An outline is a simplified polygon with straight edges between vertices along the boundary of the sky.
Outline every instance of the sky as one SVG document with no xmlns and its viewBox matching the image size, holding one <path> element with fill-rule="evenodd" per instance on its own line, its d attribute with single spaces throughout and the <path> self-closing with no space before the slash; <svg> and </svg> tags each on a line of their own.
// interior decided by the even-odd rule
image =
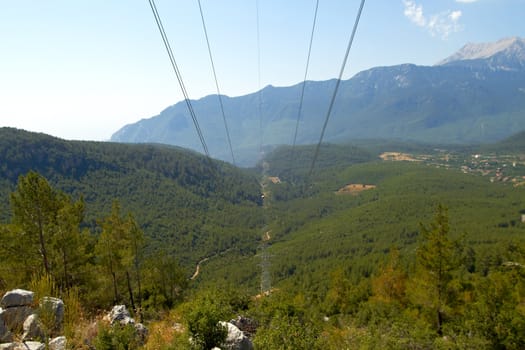
<svg viewBox="0 0 525 350">
<path fill-rule="evenodd" d="M 0 0 L 0 127 L 7 126 L 44 133 L 70 140 L 108 140 L 112 134 L 125 125 L 154 116 L 183 98 L 156 25 L 148 0 Z M 525 37 L 525 0 L 368 0 L 365 4 L 343 77 L 349 79 L 358 72 L 378 66 L 388 66 L 405 63 L 432 65 L 449 56 L 469 42 L 489 42 L 512 36 Z M 221 93 L 230 97 L 252 93 L 268 85 L 289 86 L 303 81 L 316 0 L 201 0 L 202 7 Z M 217 93 L 207 48 L 197 0 L 155 0 L 190 100 Z M 327 80 L 338 76 L 360 1 L 356 0 L 320 0 L 307 80 Z"/>
</svg>

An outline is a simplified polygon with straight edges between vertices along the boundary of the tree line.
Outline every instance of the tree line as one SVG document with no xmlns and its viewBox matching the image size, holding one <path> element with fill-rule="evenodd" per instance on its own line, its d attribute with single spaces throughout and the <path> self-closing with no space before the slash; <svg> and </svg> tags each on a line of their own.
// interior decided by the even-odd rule
<svg viewBox="0 0 525 350">
<path fill-rule="evenodd" d="M 85 211 L 85 204 L 82 197 L 74 199 L 69 195 L 52 187 L 46 179 L 38 173 L 31 171 L 26 175 L 20 176 L 16 189 L 10 196 L 11 216 L 10 222 L 0 226 L 0 258 L 2 262 L 0 269 L 0 288 L 29 287 L 32 280 L 47 276 L 53 279 L 58 289 L 64 293 L 72 289 L 77 289 L 87 309 L 106 308 L 115 303 L 125 303 L 137 310 L 150 307 L 169 307 L 179 298 L 186 285 L 186 276 L 174 257 L 160 250 L 146 254 L 147 239 L 132 213 L 122 214 L 118 200 L 113 201 L 111 212 L 99 220 L 95 228 L 88 229 L 83 223 Z"/>
</svg>

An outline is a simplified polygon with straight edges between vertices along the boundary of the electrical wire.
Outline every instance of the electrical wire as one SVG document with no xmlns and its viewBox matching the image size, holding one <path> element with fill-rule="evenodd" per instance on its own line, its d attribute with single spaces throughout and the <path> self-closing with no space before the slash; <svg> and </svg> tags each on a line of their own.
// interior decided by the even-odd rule
<svg viewBox="0 0 525 350">
<path fill-rule="evenodd" d="M 349 54 L 358 26 L 360 17 L 366 0 L 362 0 L 357 14 L 352 32 L 348 43 L 347 48 L 336 84 L 329 107 L 327 113 L 323 127 L 321 133 L 319 141 L 316 147 L 315 152 L 310 168 L 309 172 L 309 176 L 311 176 L 319 153 L 319 151 L 326 129 L 333 107 L 337 94 Z"/>
<path fill-rule="evenodd" d="M 260 136 L 259 143 L 259 151 L 262 155 L 263 139 L 263 134 L 262 111 L 262 101 L 261 78 L 261 61 L 260 38 L 260 25 L 259 20 L 260 16 L 259 11 L 259 0 L 256 0 L 256 23 L 257 45 L 257 56 L 258 78 L 258 94 L 257 92 L 258 103 L 257 110 L 259 122 L 259 132 Z"/>
<path fill-rule="evenodd" d="M 210 60 L 214 78 L 222 116 L 226 132 L 228 144 L 230 149 L 233 165 L 236 165 L 234 154 L 232 146 L 231 139 L 227 122 L 225 114 L 223 102 L 222 97 L 219 86 L 215 67 L 213 58 L 209 39 L 204 17 L 202 8 L 200 0 L 198 0 L 199 9 L 206 41 Z"/>
<path fill-rule="evenodd" d="M 161 20 L 156 6 L 154 0 L 148 0 L 153 13 L 158 28 L 161 35 L 162 39 L 170 60 L 171 64 L 176 76 L 184 97 L 187 107 L 192 119 L 197 133 L 201 143 L 204 151 L 207 157 L 210 158 L 209 152 L 206 144 L 204 136 L 200 127 L 195 113 L 193 107 L 189 98 L 179 70 L 177 65 L 171 48 Z"/>
<path fill-rule="evenodd" d="M 299 104 L 296 124 L 291 151 L 291 160 L 293 159 L 294 151 L 296 143 L 299 125 L 300 120 L 302 112 L 306 82 L 309 66 L 311 54 L 313 39 L 316 26 L 317 17 L 319 2 L 319 0 L 316 0 L 316 3 L 312 27 L 308 51 L 306 65 L 303 81 Z"/>
</svg>

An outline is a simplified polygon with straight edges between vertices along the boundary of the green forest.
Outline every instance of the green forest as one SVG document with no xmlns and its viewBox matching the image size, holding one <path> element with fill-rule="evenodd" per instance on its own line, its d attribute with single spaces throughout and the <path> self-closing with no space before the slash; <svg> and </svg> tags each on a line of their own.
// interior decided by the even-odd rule
<svg viewBox="0 0 525 350">
<path fill-rule="evenodd" d="M 210 349 L 223 344 L 226 330 L 218 323 L 241 316 L 254 320 L 256 331 L 251 336 L 256 349 L 525 349 L 525 185 L 524 138 L 518 135 L 499 144 L 455 147 L 413 144 L 390 141 L 365 141 L 349 145 L 322 145 L 317 163 L 311 168 L 314 146 L 281 147 L 268 154 L 254 169 L 241 169 L 177 147 L 70 141 L 3 127 L 0 132 L 0 293 L 19 287 L 62 298 L 67 306 L 64 330 L 71 349 Z M 100 321 L 95 332 L 87 329 L 115 304 L 125 304 L 149 329 L 148 339 L 141 344 L 127 328 L 109 327 Z M 403 151 L 408 161 L 383 160 L 381 153 Z"/>
</svg>

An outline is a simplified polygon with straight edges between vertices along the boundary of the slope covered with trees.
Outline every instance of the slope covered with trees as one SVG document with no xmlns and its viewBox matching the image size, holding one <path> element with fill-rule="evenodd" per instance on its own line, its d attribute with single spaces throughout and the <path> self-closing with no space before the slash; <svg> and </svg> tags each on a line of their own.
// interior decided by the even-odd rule
<svg viewBox="0 0 525 350">
<path fill-rule="evenodd" d="M 288 148 L 280 149 L 266 159 L 269 175 L 278 174 L 281 181 L 269 184 L 268 231 L 271 236 L 267 255 L 270 259 L 273 292 L 267 300 L 255 306 L 263 309 L 263 324 L 255 339 L 261 348 L 300 348 L 338 349 L 345 348 L 411 348 L 476 349 L 483 348 L 520 349 L 524 344 L 525 314 L 522 310 L 524 281 L 524 226 L 521 216 L 525 213 L 524 188 L 519 182 L 499 181 L 495 177 L 466 171 L 476 153 L 482 159 L 485 147 L 453 148 L 417 147 L 413 144 L 382 142 L 369 147 L 349 147 L 336 158 L 340 145 L 333 148 L 334 161 L 315 168 L 313 174 L 308 176 L 310 162 L 295 164 L 293 159 L 310 158 L 313 149 L 298 148 L 292 159 Z M 510 140 L 488 148 L 501 150 L 498 156 L 491 156 L 484 169 L 487 173 L 491 165 L 505 172 L 510 168 L 524 176 L 523 148 Z M 405 161 L 383 161 L 377 156 L 384 151 L 421 152 Z M 356 192 L 339 191 L 349 184 L 364 190 Z M 344 158 L 350 154 L 364 154 L 351 161 Z M 301 334 L 301 337 L 286 337 L 282 334 Z"/>
<path fill-rule="evenodd" d="M 136 146 L 62 141 L 53 138 L 7 129 L 10 141 L 3 144 L 6 154 L 15 155 L 5 159 L 6 169 L 20 168 L 21 173 L 2 178 L 5 197 L 1 235 L 0 289 L 31 286 L 51 276 L 61 295 L 77 295 L 89 313 L 117 302 L 125 303 L 153 329 L 144 349 L 206 348 L 222 345 L 225 330 L 216 323 L 243 315 L 255 321 L 257 326 L 252 338 L 256 349 L 414 348 L 419 349 L 519 349 L 525 347 L 525 272 L 524 224 L 525 207 L 523 150 L 519 136 L 488 148 L 475 146 L 456 148 L 437 147 L 386 141 L 351 145 L 322 145 L 317 164 L 310 173 L 314 146 L 283 147 L 270 154 L 252 174 L 178 149 L 150 145 Z M 133 344 L 125 330 L 101 330 L 96 344 Z M 188 279 L 197 260 L 202 262 L 199 274 L 192 280 Z M 19 156 L 13 145 L 25 145 L 28 153 Z M 262 187 L 253 174 L 262 172 Z M 269 279 L 264 290 L 261 275 Z M 400 157 L 384 157 L 387 151 Z M 473 170 L 479 160 L 481 172 Z M 66 164 L 76 164 L 74 172 Z"/>
<path fill-rule="evenodd" d="M 132 212 L 147 236 L 148 249 L 166 248 L 169 254 L 176 254 L 183 265 L 189 269 L 201 258 L 229 248 L 243 250 L 257 238 L 253 231 L 257 226 L 260 203 L 260 185 L 255 177 L 226 163 L 218 162 L 180 148 L 156 145 L 127 145 L 110 143 L 67 141 L 40 134 L 3 127 L 0 131 L 0 217 L 4 222 L 9 219 L 9 193 L 14 191 L 19 176 L 34 171 L 46 178 L 52 186 L 70 195 L 76 200 L 82 196 L 85 203 L 85 217 L 81 225 L 95 231 L 98 221 L 111 210 L 113 200 L 118 199 L 123 213 Z"/>
</svg>

